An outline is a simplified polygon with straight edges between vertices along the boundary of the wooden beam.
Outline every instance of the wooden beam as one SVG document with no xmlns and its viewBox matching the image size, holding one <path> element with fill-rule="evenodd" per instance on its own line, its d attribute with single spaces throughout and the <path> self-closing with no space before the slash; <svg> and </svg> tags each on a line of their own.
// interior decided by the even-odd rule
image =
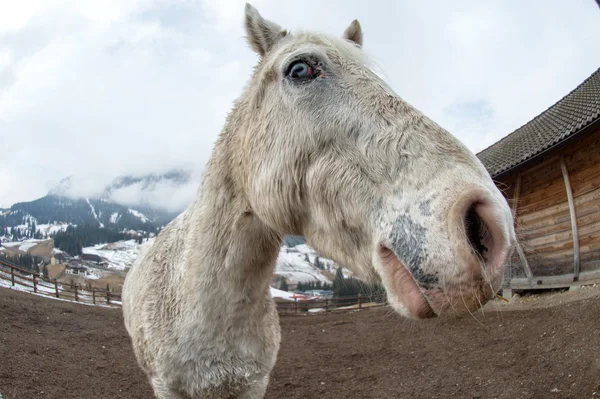
<svg viewBox="0 0 600 399">
<path fill-rule="evenodd" d="M 533 282 L 533 275 L 527 259 L 519 241 L 517 241 L 516 245 L 516 249 L 519 255 L 524 267 L 527 278 L 531 287 L 533 287 L 534 283 Z"/>
<path fill-rule="evenodd" d="M 524 278 L 516 278 L 512 280 L 509 288 L 516 290 L 534 288 L 535 289 L 561 288 L 587 285 L 600 284 L 600 269 L 595 269 L 597 270 L 585 271 L 580 273 L 578 281 L 574 282 L 572 273 L 564 275 L 552 276 L 541 276 L 536 279 L 536 284 L 532 287 L 529 286 L 529 282 Z"/>
<path fill-rule="evenodd" d="M 511 210 L 513 219 L 516 223 L 516 214 L 520 193 L 521 179 L 521 175 L 519 172 L 517 175 L 515 187 L 513 194 L 513 197 L 511 206 Z M 512 279 L 512 263 L 510 258 L 509 263 L 506 269 L 504 278 L 506 284 L 509 284 Z"/>
<path fill-rule="evenodd" d="M 580 267 L 580 263 L 579 242 L 577 222 L 574 201 L 567 168 L 564 160 L 564 156 L 561 154 L 560 160 L 561 168 L 568 200 L 572 230 L 573 247 L 574 265 L 574 270 L 573 281 L 577 281 L 579 279 Z"/>
<path fill-rule="evenodd" d="M 533 275 L 527 259 L 525 254 L 517 237 L 516 248 L 524 268 L 529 283 L 533 288 Z M 521 173 L 518 173 L 514 192 L 512 205 L 511 207 L 512 215 L 516 226 L 516 221 L 518 205 L 520 195 L 521 185 Z M 506 281 L 510 282 L 512 280 L 511 269 L 511 265 L 507 269 L 505 276 Z"/>
<path fill-rule="evenodd" d="M 511 209 L 513 218 L 516 218 L 516 213 L 519 199 L 520 195 L 521 183 L 521 173 L 517 174 L 517 179 L 514 193 L 512 206 Z"/>
</svg>

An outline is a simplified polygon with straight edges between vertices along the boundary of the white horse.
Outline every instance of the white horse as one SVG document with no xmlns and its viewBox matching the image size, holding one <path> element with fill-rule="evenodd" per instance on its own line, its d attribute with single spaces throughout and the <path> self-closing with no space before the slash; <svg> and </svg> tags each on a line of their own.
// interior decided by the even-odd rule
<svg viewBox="0 0 600 399">
<path fill-rule="evenodd" d="M 303 235 L 316 251 L 361 275 L 383 282 L 391 307 L 404 316 L 417 319 L 453 312 L 459 313 L 478 309 L 499 290 L 503 268 L 515 240 L 512 217 L 507 203 L 478 159 L 450 134 L 400 98 L 371 68 L 361 49 L 364 36 L 357 20 L 353 21 L 340 38 L 314 33 L 289 33 L 247 4 L 245 22 L 249 44 L 261 57 L 247 87 L 236 102 L 214 148 L 195 202 L 160 233 L 151 247 L 140 256 L 127 275 L 123 290 L 123 314 L 138 362 L 148 376 L 157 398 L 263 398 L 280 344 L 280 328 L 276 308 L 268 287 L 284 234 Z"/>
</svg>

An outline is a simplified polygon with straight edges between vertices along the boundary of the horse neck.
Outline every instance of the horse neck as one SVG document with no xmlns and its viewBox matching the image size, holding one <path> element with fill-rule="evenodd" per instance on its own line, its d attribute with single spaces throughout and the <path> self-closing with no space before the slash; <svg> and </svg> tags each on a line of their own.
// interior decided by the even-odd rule
<svg viewBox="0 0 600 399">
<path fill-rule="evenodd" d="M 200 192 L 196 201 L 188 211 L 187 226 L 188 235 L 191 239 L 186 251 L 187 266 L 185 276 L 185 284 L 195 292 L 200 292 L 205 299 L 207 294 L 214 300 L 237 307 L 241 304 L 259 304 L 269 293 L 269 286 L 282 240 L 281 236 L 263 224 L 257 216 L 252 213 L 243 193 L 235 181 L 230 163 L 232 159 L 229 146 L 218 142 L 208 165 Z"/>
</svg>

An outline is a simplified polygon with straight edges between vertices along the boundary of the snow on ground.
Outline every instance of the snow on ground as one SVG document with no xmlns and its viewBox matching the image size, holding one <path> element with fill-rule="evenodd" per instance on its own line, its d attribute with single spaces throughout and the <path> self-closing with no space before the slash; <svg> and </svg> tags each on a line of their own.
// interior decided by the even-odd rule
<svg viewBox="0 0 600 399">
<path fill-rule="evenodd" d="M 23 251 L 21 252 L 26 252 L 41 242 L 46 240 L 40 239 L 28 239 L 30 240 L 26 240 L 17 242 L 3 242 L 1 245 L 2 247 L 13 248 L 13 249 L 18 246 L 18 250 Z"/>
<path fill-rule="evenodd" d="M 102 271 L 95 268 L 90 267 L 86 267 L 88 272 L 88 273 L 85 277 L 86 279 L 91 280 L 95 280 L 99 279 L 103 277 L 103 273 Z"/>
<path fill-rule="evenodd" d="M 42 224 L 36 225 L 36 230 L 42 234 L 51 235 L 51 234 L 55 234 L 62 231 L 64 231 L 72 224 L 64 223 L 61 223 L 57 224 Z M 77 227 L 74 224 L 73 227 Z"/>
<path fill-rule="evenodd" d="M 41 240 L 28 240 L 24 242 L 19 246 L 19 250 L 23 252 L 26 252 L 37 245 Z"/>
<path fill-rule="evenodd" d="M 50 296 L 46 294 L 48 293 L 54 294 L 56 291 L 54 285 L 52 287 L 45 285 L 49 283 L 40 283 L 37 287 L 39 292 L 37 293 L 34 292 L 32 287 L 22 285 L 17 283 L 19 279 L 17 276 L 15 279 L 16 285 L 12 286 L 11 282 L 4 279 L 0 279 L 0 288 L 11 289 L 36 295 L 55 300 L 63 301 L 68 302 L 75 303 L 87 306 L 93 306 L 110 307 L 109 305 L 103 304 L 95 304 L 78 301 L 80 302 L 62 298 L 57 298 L 54 296 Z M 121 305 L 121 301 L 111 300 L 111 304 L 117 304 Z M 26 284 L 32 284 L 32 282 L 23 281 Z M 63 291 L 59 284 L 59 293 Z M 6 271 L 0 271 L 0 273 L 4 273 L 6 276 Z M 41 292 L 47 292 L 44 294 Z"/>
<path fill-rule="evenodd" d="M 294 294 L 289 292 L 280 290 L 272 287 L 270 287 L 270 292 L 272 297 L 276 298 L 280 298 L 284 299 L 293 300 Z"/>
<path fill-rule="evenodd" d="M 130 213 L 138 218 L 143 222 L 145 223 L 149 220 L 145 215 L 138 211 L 133 209 L 128 209 L 129 213 Z"/>
<path fill-rule="evenodd" d="M 15 284 L 14 288 L 10 280 L 12 277 L 9 271 L 5 269 L 0 269 L 0 279 L 0 287 L 6 287 L 15 289 L 21 291 L 33 292 L 33 282 L 22 277 L 20 274 L 16 273 L 14 274 Z M 53 284 L 46 281 L 38 280 L 36 287 L 38 292 L 45 293 L 56 294 L 56 288 Z M 59 293 L 63 291 L 62 286 L 59 284 L 58 289 Z M 27 278 L 31 279 L 30 274 Z"/>
<path fill-rule="evenodd" d="M 120 270 L 124 270 L 130 267 L 139 255 L 141 245 L 136 242 L 136 240 L 127 240 L 108 244 L 100 244 L 90 247 L 86 247 L 82 249 L 82 253 L 97 255 L 108 260 L 109 264 L 108 267 Z"/>
<path fill-rule="evenodd" d="M 330 281 L 313 263 L 316 256 L 312 250 L 308 247 L 312 254 L 312 263 L 311 260 L 311 254 L 307 251 L 295 251 L 296 248 L 301 247 L 289 248 L 285 246 L 281 248 L 276 265 L 276 274 L 292 281 L 299 282 L 320 281 L 329 283 Z M 323 259 L 328 265 L 334 263 L 330 261 Z M 307 256 L 309 261 L 307 263 Z"/>
<path fill-rule="evenodd" d="M 320 264 L 327 270 L 334 274 L 338 266 L 331 260 L 319 257 L 313 249 L 305 245 L 300 245 L 293 248 L 282 247 L 277 260 L 276 270 L 276 274 L 284 277 L 290 281 L 301 282 L 317 281 L 328 282 L 332 282 L 326 276 L 322 274 L 320 269 L 315 265 L 317 256 Z M 97 255 L 108 260 L 110 268 L 124 270 L 130 267 L 140 254 L 140 245 L 134 240 L 127 240 L 108 244 L 100 244 L 83 248 L 83 253 Z M 152 242 L 155 238 L 151 238 L 142 245 L 146 245 Z"/>
</svg>

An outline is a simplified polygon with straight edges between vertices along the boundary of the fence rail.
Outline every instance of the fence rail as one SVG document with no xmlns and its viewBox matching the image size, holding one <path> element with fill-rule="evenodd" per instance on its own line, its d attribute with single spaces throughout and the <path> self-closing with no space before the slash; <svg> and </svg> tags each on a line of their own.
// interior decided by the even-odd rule
<svg viewBox="0 0 600 399">
<path fill-rule="evenodd" d="M 106 289 L 100 289 L 96 288 L 88 289 L 76 284 L 60 282 L 55 279 L 51 279 L 32 271 L 24 269 L 4 258 L 0 258 L 0 280 L 7 282 L 9 286 L 47 296 L 51 297 L 96 305 L 120 306 L 121 302 L 121 295 Z M 8 285 L 5 283 L 0 285 Z"/>
<path fill-rule="evenodd" d="M 321 299 L 310 299 L 308 300 L 296 298 L 292 301 L 283 299 L 275 298 L 279 313 L 317 312 L 347 311 L 352 310 L 360 310 L 378 307 L 387 306 L 387 303 L 384 298 L 359 295 L 359 296 L 336 297 Z"/>
<path fill-rule="evenodd" d="M 32 271 L 24 269 L 4 258 L 0 257 L 0 286 L 7 285 L 24 291 L 28 291 L 50 297 L 96 305 L 121 306 L 121 294 L 98 288 L 86 289 L 79 285 L 60 282 L 55 279 L 51 279 Z M 279 313 L 324 312 L 360 310 L 388 305 L 384 298 L 377 298 L 359 295 L 359 296 L 338 297 L 322 299 L 306 299 L 296 298 L 292 300 L 280 298 L 275 298 Z"/>
</svg>

